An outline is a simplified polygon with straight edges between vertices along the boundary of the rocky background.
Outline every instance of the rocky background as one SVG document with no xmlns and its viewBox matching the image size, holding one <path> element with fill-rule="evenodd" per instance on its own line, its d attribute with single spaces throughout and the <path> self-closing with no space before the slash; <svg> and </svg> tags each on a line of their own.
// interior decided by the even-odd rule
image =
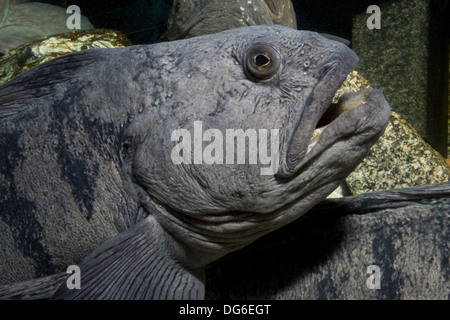
<svg viewBox="0 0 450 320">
<path fill-rule="evenodd" d="M 381 30 L 370 30 L 365 26 L 368 15 L 364 11 L 354 16 L 352 41 L 353 49 L 361 57 L 357 68 L 360 73 L 369 80 L 373 86 L 381 89 L 393 109 L 409 122 L 430 145 L 445 157 L 447 157 L 448 113 L 448 96 L 446 92 L 448 88 L 448 55 L 449 5 L 448 1 L 421 0 L 398 0 L 380 4 L 381 16 Z"/>
</svg>

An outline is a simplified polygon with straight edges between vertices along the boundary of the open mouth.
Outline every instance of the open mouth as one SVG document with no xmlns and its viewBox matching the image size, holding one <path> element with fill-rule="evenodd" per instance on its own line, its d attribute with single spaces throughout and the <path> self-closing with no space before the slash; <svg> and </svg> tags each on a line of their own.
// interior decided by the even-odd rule
<svg viewBox="0 0 450 320">
<path fill-rule="evenodd" d="M 355 89 L 347 84 L 356 83 L 357 72 L 353 70 L 347 77 L 347 78 L 341 86 L 336 92 L 332 102 L 320 119 L 313 132 L 307 148 L 306 155 L 313 149 L 326 127 L 347 111 L 351 110 L 363 104 L 367 103 L 367 96 L 360 91 L 348 92 Z"/>
<path fill-rule="evenodd" d="M 347 74 L 346 80 L 340 82 L 335 86 L 336 90 L 330 92 L 330 84 L 325 82 L 318 85 L 313 91 L 311 100 L 308 105 L 291 138 L 285 164 L 276 175 L 281 178 L 289 178 L 300 172 L 302 167 L 338 142 L 360 136 L 360 140 L 368 141 L 363 143 L 369 148 L 383 132 L 389 118 L 390 112 L 388 104 L 379 90 L 368 88 L 367 83 L 360 86 L 349 86 L 349 82 L 354 84 L 357 75 L 355 71 Z M 348 91 L 360 90 L 354 93 Z"/>
</svg>

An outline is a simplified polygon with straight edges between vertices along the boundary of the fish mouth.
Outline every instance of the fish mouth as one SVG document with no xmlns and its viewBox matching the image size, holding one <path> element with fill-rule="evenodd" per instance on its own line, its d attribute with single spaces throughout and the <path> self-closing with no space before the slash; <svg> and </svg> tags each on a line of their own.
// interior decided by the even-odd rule
<svg viewBox="0 0 450 320">
<path fill-rule="evenodd" d="M 349 144 L 355 144 L 360 148 L 365 148 L 369 150 L 383 132 L 389 119 L 390 109 L 381 91 L 371 88 L 363 89 L 357 92 L 350 92 L 339 94 L 341 88 L 351 70 L 345 73 L 334 65 L 322 76 L 323 80 L 316 85 L 305 103 L 305 110 L 295 128 L 289 142 L 286 157 L 282 161 L 277 177 L 282 178 L 290 178 L 299 174 L 304 167 L 338 142 L 346 140 Z M 336 79 L 333 90 L 330 90 L 330 83 L 329 79 Z M 345 75 L 339 80 L 339 75 Z M 357 137 L 360 139 L 351 139 Z"/>
<path fill-rule="evenodd" d="M 372 89 L 364 89 L 358 92 L 350 93 L 343 93 L 340 97 L 336 97 L 337 101 L 330 104 L 328 108 L 320 119 L 313 132 L 309 143 L 306 152 L 305 156 L 307 156 L 315 146 L 321 137 L 324 131 L 335 121 L 346 112 L 348 112 L 360 106 L 367 104 L 375 93 L 370 90 Z M 342 138 L 342 133 L 351 134 L 351 132 L 346 132 L 342 130 L 343 132 L 335 138 Z M 351 115 L 348 113 L 349 117 Z M 334 141 L 329 141 L 330 143 Z"/>
</svg>

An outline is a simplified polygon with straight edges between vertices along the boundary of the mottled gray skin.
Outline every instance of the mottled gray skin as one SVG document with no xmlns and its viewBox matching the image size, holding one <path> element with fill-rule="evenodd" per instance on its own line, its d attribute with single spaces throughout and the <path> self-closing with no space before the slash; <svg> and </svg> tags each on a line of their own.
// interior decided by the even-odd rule
<svg viewBox="0 0 450 320">
<path fill-rule="evenodd" d="M 238 252 L 229 255 L 208 266 L 207 273 L 208 288 L 205 299 L 256 299 L 335 300 L 339 299 L 414 300 L 448 300 L 450 296 L 449 240 L 450 236 L 450 182 L 436 184 L 362 194 L 358 196 L 324 200 L 298 220 L 260 239 Z M 366 284 L 373 271 L 367 274 L 367 268 L 373 264 L 379 267 L 380 289 L 369 289 Z"/>
<path fill-rule="evenodd" d="M 330 104 L 335 92 L 357 62 L 357 56 L 343 44 L 328 40 L 315 33 L 274 25 L 243 28 L 208 36 L 152 45 L 113 49 L 89 50 L 65 56 L 41 65 L 15 78 L 0 89 L 0 170 L 1 283 L 10 283 L 63 271 L 71 264 L 79 264 L 82 272 L 82 289 L 69 291 L 64 284 L 54 298 L 73 299 L 157 299 L 202 298 L 204 294 L 204 269 L 207 264 L 298 218 L 323 199 L 356 167 L 385 128 L 391 111 L 379 90 L 369 90 L 342 99 L 353 107 L 325 126 L 315 146 L 307 153 L 313 131 Z M 202 120 L 204 129 L 280 129 L 280 168 L 275 176 L 260 176 L 260 165 L 175 165 L 169 156 L 177 142 L 171 141 L 171 133 L 179 127 L 192 131 L 193 122 Z M 269 79 L 261 81 L 250 75 L 244 60 L 245 53 L 256 44 L 278 50 L 280 65 Z"/>
<path fill-rule="evenodd" d="M 169 40 L 174 40 L 215 33 L 235 28 L 257 25 L 272 24 L 278 24 L 288 26 L 296 29 L 297 27 L 295 14 L 293 6 L 290 0 L 197 0 L 175 0 L 172 9 L 168 24 L 166 35 Z"/>
<path fill-rule="evenodd" d="M 204 299 L 297 299 L 378 299 L 434 299 L 447 300 L 450 296 L 449 240 L 450 236 L 450 182 L 438 184 L 370 193 L 336 199 L 326 199 L 296 221 L 265 236 L 239 251 L 230 254 L 210 264 L 206 271 L 207 288 Z M 47 299 L 52 296 L 67 276 L 66 272 L 17 284 L 0 286 L 0 298 L 5 299 Z M 369 289 L 366 284 L 370 276 L 366 271 L 371 264 L 380 267 L 380 289 Z"/>
</svg>

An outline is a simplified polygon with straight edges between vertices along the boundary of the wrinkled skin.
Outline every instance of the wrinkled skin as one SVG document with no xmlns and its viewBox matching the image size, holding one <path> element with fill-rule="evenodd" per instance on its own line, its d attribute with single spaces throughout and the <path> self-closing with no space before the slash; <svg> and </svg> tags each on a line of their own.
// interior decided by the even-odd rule
<svg viewBox="0 0 450 320">
<path fill-rule="evenodd" d="M 209 300 L 242 300 L 246 299 L 265 300 L 447 300 L 450 292 L 449 281 L 450 276 L 448 267 L 450 228 L 450 182 L 366 193 L 355 196 L 324 200 L 296 221 L 256 241 L 247 247 L 229 255 L 208 266 L 207 271 L 208 290 L 205 297 Z M 371 290 L 366 286 L 370 273 L 365 272 L 373 264 L 380 268 L 381 276 L 380 290 Z"/>
<path fill-rule="evenodd" d="M 309 154 L 305 155 L 312 133 L 320 119 L 327 109 L 335 92 L 357 61 L 356 56 L 343 45 L 326 40 L 315 33 L 290 31 L 290 29 L 274 27 L 262 35 L 237 37 L 238 46 L 231 44 L 231 32 L 217 39 L 217 44 L 205 49 L 199 41 L 191 46 L 191 53 L 186 53 L 179 65 L 180 70 L 194 70 L 191 79 L 185 75 L 164 85 L 185 97 L 195 87 L 195 101 L 188 106 L 175 109 L 163 124 L 152 128 L 157 134 L 148 134 L 147 123 L 157 122 L 153 112 L 148 113 L 131 125 L 128 133 L 139 139 L 139 143 L 132 142 L 133 147 L 127 158 L 133 163 L 126 169 L 133 172 L 143 195 L 148 193 L 175 211 L 162 216 L 160 222 L 174 234 L 195 230 L 197 237 L 189 240 L 194 246 L 218 255 L 237 248 L 269 231 L 293 220 L 331 192 L 358 164 L 383 130 L 389 115 L 387 105 L 380 94 L 372 91 L 361 94 L 367 103 L 351 110 L 326 128 L 316 146 Z M 203 128 L 216 128 L 223 132 L 228 128 L 255 129 L 280 128 L 280 172 L 273 176 L 260 176 L 260 165 L 174 165 L 170 159 L 167 146 L 175 142 L 157 143 L 162 137 L 169 137 L 174 129 L 181 127 L 193 132 L 192 123 L 197 120 L 203 121 Z M 282 65 L 274 78 L 264 82 L 254 82 L 249 80 L 242 68 L 244 52 L 256 42 L 269 43 L 280 51 L 282 57 Z M 206 56 L 219 56 L 211 64 L 193 62 L 202 49 Z M 283 33 L 277 34 L 275 30 L 282 30 L 293 37 L 285 37 Z M 149 159 L 148 152 L 153 149 L 153 156 Z M 309 61 L 309 68 L 304 67 L 305 61 Z M 205 89 L 218 95 L 206 94 Z M 171 179 L 167 179 L 168 171 Z"/>
<path fill-rule="evenodd" d="M 166 35 L 169 40 L 174 40 L 202 35 L 215 33 L 231 29 L 248 26 L 270 24 L 278 24 L 287 26 L 297 29 L 295 14 L 291 0 L 234 0 L 230 1 L 226 0 L 175 0 L 172 9 L 168 24 Z"/>
<path fill-rule="evenodd" d="M 0 204 L 3 250 L 16 258 L 2 257 L 3 268 L 13 261 L 29 262 L 31 270 L 18 270 L 3 282 L 11 282 L 64 270 L 64 265 L 77 263 L 100 243 L 120 233 L 84 259 L 80 266 L 89 282 L 84 282 L 83 292 L 104 285 L 101 274 L 112 274 L 115 261 L 142 250 L 145 260 L 124 261 L 124 270 L 140 269 L 152 274 L 145 264 L 164 254 L 160 267 L 178 265 L 174 275 L 186 272 L 188 278 L 175 281 L 162 271 L 147 286 L 163 289 L 136 293 L 136 283 L 116 280 L 117 287 L 107 287 L 112 296 L 82 293 L 78 298 L 203 298 L 203 270 L 207 264 L 298 218 L 333 191 L 359 163 L 384 130 L 390 114 L 388 105 L 378 90 L 368 90 L 342 98 L 341 108 L 344 112 L 320 129 L 315 129 L 329 107 L 336 91 L 357 62 L 357 56 L 343 44 L 328 40 L 315 33 L 278 26 L 259 26 L 233 30 L 214 35 L 154 45 L 102 50 L 91 50 L 66 56 L 37 67 L 0 88 L 0 145 L 5 152 L 0 157 L 1 195 Z M 261 164 L 174 164 L 170 154 L 177 142 L 171 140 L 171 135 L 178 127 L 193 132 L 194 121 L 203 121 L 203 130 L 214 128 L 224 133 L 226 129 L 280 129 L 280 167 L 275 175 L 260 175 Z M 276 51 L 270 62 L 275 66 L 263 81 L 248 70 L 246 55 L 256 44 L 259 52 Z M 187 293 L 179 283 L 193 284 L 194 289 Z M 32 231 L 22 226 L 29 221 L 36 225 Z M 29 250 L 30 238 L 39 255 Z M 136 244 L 148 242 L 148 250 Z M 171 287 L 171 279 L 179 284 Z"/>
</svg>

